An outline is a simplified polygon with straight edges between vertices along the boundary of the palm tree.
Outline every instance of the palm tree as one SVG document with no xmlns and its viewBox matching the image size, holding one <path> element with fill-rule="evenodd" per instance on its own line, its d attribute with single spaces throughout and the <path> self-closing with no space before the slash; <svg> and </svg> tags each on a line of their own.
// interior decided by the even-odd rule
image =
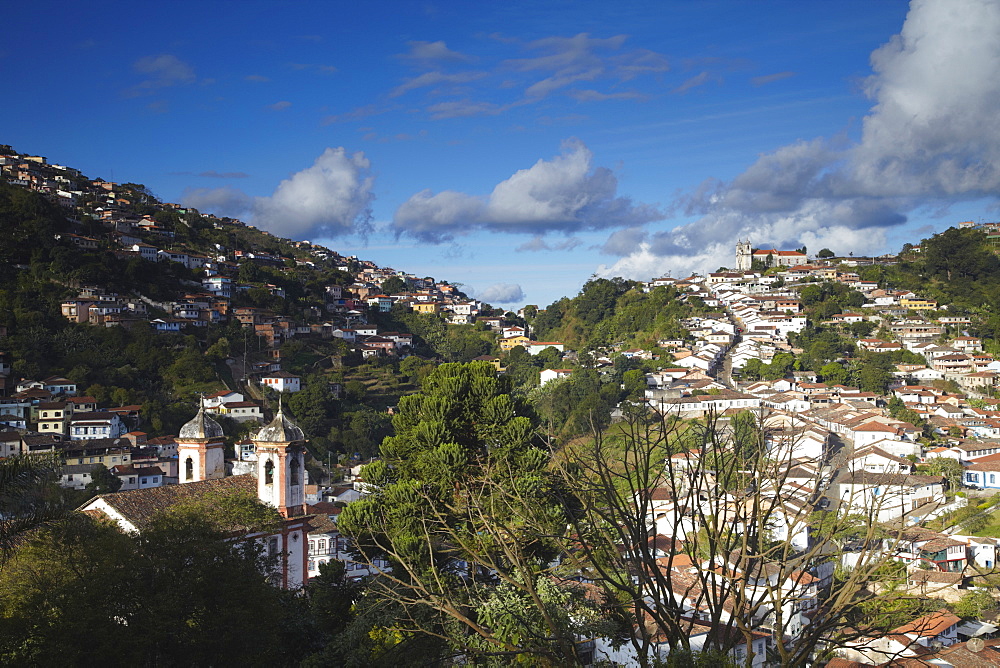
<svg viewBox="0 0 1000 668">
<path fill-rule="evenodd" d="M 53 455 L 23 454 L 0 460 L 0 567 L 4 564 L 12 552 L 26 537 L 31 531 L 66 515 L 67 507 L 59 503 L 54 503 L 44 495 L 45 484 L 53 478 L 59 467 L 59 458 Z"/>
</svg>

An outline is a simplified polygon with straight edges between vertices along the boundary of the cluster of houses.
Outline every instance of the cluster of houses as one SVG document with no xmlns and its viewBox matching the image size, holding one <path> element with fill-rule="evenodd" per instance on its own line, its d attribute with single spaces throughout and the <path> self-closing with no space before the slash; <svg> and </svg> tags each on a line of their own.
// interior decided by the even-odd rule
<svg viewBox="0 0 1000 668">
<path fill-rule="evenodd" d="M 966 505 L 955 484 L 967 492 L 1000 490 L 1000 404 L 979 393 L 995 386 L 1000 364 L 983 351 L 982 341 L 962 331 L 971 321 L 957 316 L 926 317 L 939 306 L 911 292 L 883 290 L 836 266 L 792 261 L 805 259 L 784 253 L 771 258 L 770 265 L 788 267 L 777 273 L 741 270 L 679 280 L 659 279 L 648 286 L 672 284 L 726 313 L 683 323 L 704 340 L 715 332 L 736 371 L 753 358 L 768 363 L 779 352 L 799 353 L 788 343 L 787 334 L 803 330 L 807 321 L 798 295 L 799 279 L 840 281 L 864 294 L 866 301 L 856 312 L 836 314 L 829 325 L 871 322 L 888 336 L 858 340 L 859 347 L 875 353 L 907 350 L 923 357 L 925 364 L 898 364 L 889 395 L 864 392 L 857 388 L 819 382 L 814 374 L 799 372 L 775 381 L 725 383 L 709 374 L 720 375 L 717 355 L 681 355 L 675 367 L 647 374 L 646 402 L 658 412 L 688 418 L 717 417 L 751 409 L 762 423 L 767 446 L 786 467 L 782 487 L 792 491 L 773 515 L 774 535 L 804 550 L 810 544 L 809 527 L 795 524 L 801 508 L 836 507 L 868 517 L 889 529 L 882 552 L 906 565 L 905 592 L 954 602 L 970 591 L 993 591 L 980 573 L 995 571 L 1000 538 L 963 535 L 957 530 L 932 531 L 920 525 Z M 883 636 L 857 638 L 846 644 L 829 666 L 896 665 L 899 660 L 921 661 L 912 665 L 968 666 L 995 665 L 977 654 L 1000 659 L 1000 641 L 982 640 L 999 629 L 987 622 L 963 621 L 945 609 L 916 619 Z M 696 525 L 691 524 L 690 499 L 678 500 L 665 493 L 651 508 L 649 520 L 659 542 L 669 546 L 670 594 L 691 616 L 692 624 L 707 624 L 711 611 L 703 604 L 705 582 L 691 577 L 708 569 L 735 568 L 733 564 L 693 563 L 676 546 Z M 951 458 L 962 466 L 959 480 L 918 473 L 917 463 L 934 462 L 935 458 Z M 933 447 L 919 441 L 925 430 L 889 415 L 889 399 L 896 398 L 938 438 Z M 758 619 L 762 642 L 795 634 L 794 623 L 778 631 Z M 602 648 L 604 658 L 629 663 L 628 648 Z M 969 395 L 932 386 L 932 381 L 953 381 Z M 733 656 L 741 662 L 750 649 L 741 639 Z M 849 569 L 858 557 L 846 551 L 840 561 Z M 687 466 L 697 453 L 676 454 Z M 821 582 L 829 573 L 808 573 Z M 809 601 L 805 588 L 794 599 Z M 790 585 L 771 582 L 769 591 Z M 794 610 L 782 618 L 795 621 Z M 764 665 L 762 656 L 752 665 Z"/>
</svg>

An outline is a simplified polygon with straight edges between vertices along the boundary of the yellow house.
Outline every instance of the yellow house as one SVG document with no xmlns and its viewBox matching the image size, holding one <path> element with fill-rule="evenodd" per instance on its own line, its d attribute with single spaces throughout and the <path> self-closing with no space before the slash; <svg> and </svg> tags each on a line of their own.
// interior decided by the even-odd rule
<svg viewBox="0 0 1000 668">
<path fill-rule="evenodd" d="M 912 310 L 936 310 L 938 307 L 937 301 L 915 298 L 904 297 L 900 299 L 900 306 Z"/>
<path fill-rule="evenodd" d="M 515 335 L 517 336 L 508 337 L 500 340 L 499 345 L 502 351 L 508 351 L 517 346 L 522 346 L 526 347 L 530 341 L 529 337 L 522 335 Z"/>
<path fill-rule="evenodd" d="M 413 311 L 418 313 L 433 314 L 439 313 L 440 308 L 438 303 L 434 302 L 417 302 L 412 305 Z"/>
<path fill-rule="evenodd" d="M 488 355 L 485 355 L 474 358 L 473 357 L 473 361 L 484 361 L 490 363 L 498 372 L 503 370 L 500 358 L 494 356 Z"/>
<path fill-rule="evenodd" d="M 41 402 L 36 408 L 36 413 L 37 431 L 44 434 L 67 434 L 69 422 L 72 414 L 72 407 L 68 406 L 66 402 Z"/>
</svg>

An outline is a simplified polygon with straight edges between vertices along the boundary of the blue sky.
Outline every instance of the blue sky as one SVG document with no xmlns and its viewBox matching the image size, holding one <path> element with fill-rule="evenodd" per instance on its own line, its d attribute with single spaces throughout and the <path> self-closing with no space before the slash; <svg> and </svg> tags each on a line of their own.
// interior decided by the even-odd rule
<svg viewBox="0 0 1000 668">
<path fill-rule="evenodd" d="M 103 178 L 144 183 L 161 198 L 244 219 L 281 235 L 314 241 L 395 268 L 460 282 L 471 292 L 498 305 L 541 304 L 574 294 L 592 274 L 640 279 L 714 269 L 732 262 L 732 242 L 746 236 L 756 244 L 862 253 L 885 251 L 964 219 L 992 219 L 1000 179 L 1000 45 L 1000 7 L 990 0 L 845 1 L 837 2 L 333 2 L 21 3 L 5 8 L 6 39 L 0 47 L 0 78 L 6 92 L 0 141 Z"/>
</svg>

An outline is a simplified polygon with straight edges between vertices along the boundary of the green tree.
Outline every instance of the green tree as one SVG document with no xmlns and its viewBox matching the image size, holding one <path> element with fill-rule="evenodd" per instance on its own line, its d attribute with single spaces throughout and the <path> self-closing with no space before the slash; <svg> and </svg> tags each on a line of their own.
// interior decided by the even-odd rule
<svg viewBox="0 0 1000 668">
<path fill-rule="evenodd" d="M 9 665 L 93 664 L 114 656 L 116 662 L 131 665 L 211 665 L 223 657 L 242 665 L 291 662 L 304 653 L 298 636 L 285 634 L 302 603 L 297 598 L 270 585 L 262 574 L 271 569 L 256 541 L 232 540 L 232 526 L 241 526 L 245 516 L 214 523 L 200 506 L 158 515 L 138 534 L 125 534 L 112 524 L 94 522 L 81 514 L 36 535 L 20 548 L 0 577 L 0 662 Z"/>
<path fill-rule="evenodd" d="M 825 259 L 835 257 L 835 253 L 827 248 L 823 248 L 817 253 L 817 257 L 821 259 Z"/>
<path fill-rule="evenodd" d="M 408 289 L 408 285 L 403 279 L 398 276 L 392 276 L 381 283 L 380 290 L 384 295 L 389 295 L 405 293 Z"/>
<path fill-rule="evenodd" d="M 331 418 L 334 408 L 334 402 L 325 377 L 320 374 L 313 374 L 305 378 L 302 389 L 298 392 L 292 393 L 287 397 L 287 403 L 298 423 L 308 437 L 312 438 L 326 434 L 331 426 Z"/>
<path fill-rule="evenodd" d="M 326 636 L 327 642 L 347 627 L 354 615 L 353 608 L 360 596 L 362 587 L 359 583 L 348 578 L 345 563 L 336 559 L 321 565 L 319 575 L 310 579 L 306 591 L 311 611 L 321 632 Z"/>
<path fill-rule="evenodd" d="M 840 364 L 835 362 L 831 362 L 819 368 L 819 374 L 824 382 L 831 385 L 842 385 L 846 383 L 848 379 L 848 371 Z"/>
<path fill-rule="evenodd" d="M 988 592 L 982 591 L 970 591 L 962 596 L 960 600 L 950 606 L 953 612 L 964 619 L 971 619 L 982 620 L 984 613 L 996 609 L 997 605 L 996 601 Z"/>
<path fill-rule="evenodd" d="M 859 370 L 857 376 L 858 387 L 862 390 L 868 392 L 873 392 L 879 394 L 886 394 L 889 385 L 893 379 L 891 372 L 887 369 L 871 360 L 866 360 L 867 363 L 863 364 Z"/>
<path fill-rule="evenodd" d="M 121 479 L 113 475 L 109 469 L 103 464 L 99 464 L 91 473 L 91 482 L 86 485 L 86 490 L 94 495 L 117 492 L 121 488 L 122 484 Z"/>
<path fill-rule="evenodd" d="M 59 468 L 58 458 L 45 455 L 22 454 L 0 459 L 0 515 L 3 519 L 0 523 L 0 568 L 12 551 L 28 534 L 64 516 L 68 509 L 46 495 L 46 487 L 52 483 Z"/>
<path fill-rule="evenodd" d="M 446 639 L 450 646 L 469 657 L 504 655 L 573 662 L 577 660 L 575 636 L 591 626 L 592 617 L 582 614 L 584 608 L 592 609 L 574 583 L 555 584 L 549 577 L 553 553 L 542 535 L 526 531 L 547 516 L 550 532 L 565 527 L 547 492 L 547 454 L 533 445 L 534 418 L 528 406 L 510 392 L 510 382 L 487 363 L 443 364 L 425 379 L 421 393 L 403 398 L 393 419 L 396 434 L 382 442 L 382 459 L 365 467 L 364 478 L 381 491 L 347 506 L 337 523 L 355 542 L 362 559 L 388 558 L 393 570 L 374 578 L 369 586 L 399 607 L 394 631 L 404 636 L 426 634 Z M 569 608 L 559 591 L 579 602 L 579 608 Z M 530 625 L 522 617 L 525 601 L 533 616 Z M 567 616 L 566 609 L 578 609 L 581 614 Z"/>
<path fill-rule="evenodd" d="M 964 474 L 964 468 L 961 463 L 954 459 L 946 457 L 933 457 L 928 459 L 922 464 L 918 466 L 918 470 L 928 475 L 937 475 L 944 476 L 948 482 L 949 487 L 952 492 L 959 491 L 962 487 L 962 481 Z"/>
</svg>

